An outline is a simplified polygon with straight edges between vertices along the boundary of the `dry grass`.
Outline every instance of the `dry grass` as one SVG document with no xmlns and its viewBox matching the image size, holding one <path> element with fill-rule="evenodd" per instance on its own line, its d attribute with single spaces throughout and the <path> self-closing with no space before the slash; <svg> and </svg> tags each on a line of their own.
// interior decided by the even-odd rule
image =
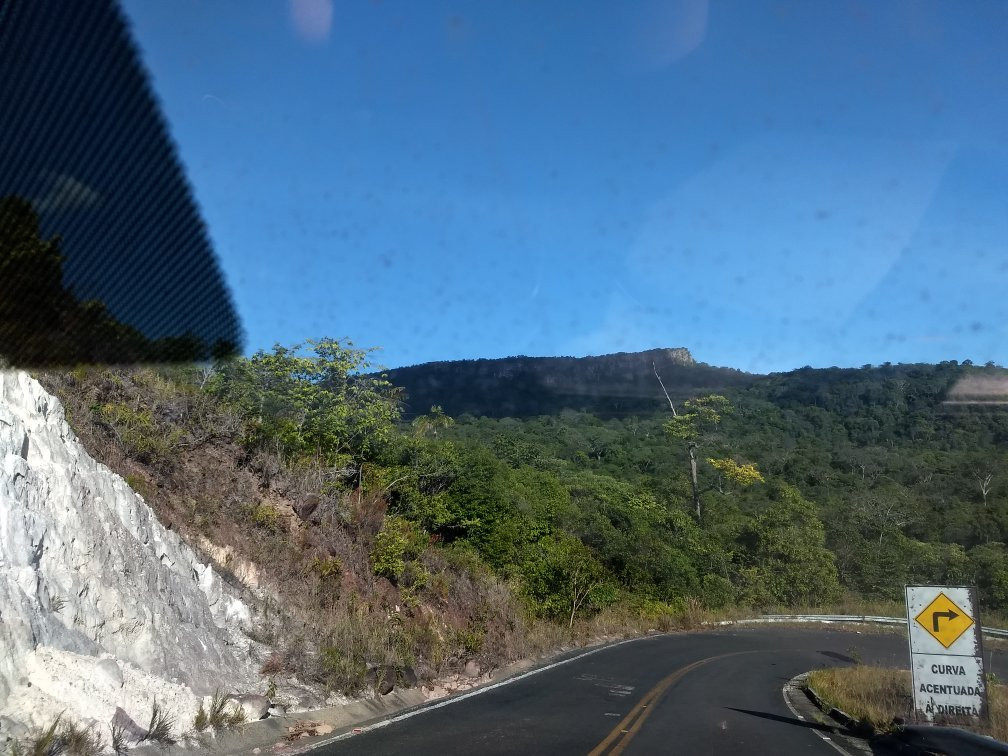
<svg viewBox="0 0 1008 756">
<path fill-rule="evenodd" d="M 912 705 L 910 675 L 908 671 L 858 665 L 850 667 L 814 670 L 808 675 L 807 684 L 830 706 L 835 707 L 881 730 L 889 729 L 895 717 L 905 718 L 909 716 Z"/>
<path fill-rule="evenodd" d="M 241 704 L 234 700 L 229 711 L 228 707 L 229 699 L 225 694 L 218 690 L 212 695 L 209 710 L 205 710 L 201 701 L 194 728 L 197 732 L 201 732 L 208 727 L 217 730 L 227 730 L 245 722 L 245 714 Z"/>
<path fill-rule="evenodd" d="M 114 723 L 110 725 L 111 733 L 111 740 L 110 747 L 117 756 L 125 756 L 129 751 L 128 743 L 129 739 L 124 725 Z"/>
<path fill-rule="evenodd" d="M 147 741 L 161 745 L 172 745 L 177 741 L 173 736 L 173 732 L 175 725 L 175 718 L 166 712 L 155 700 L 152 704 L 152 709 L 151 716 L 146 735 L 140 741 Z"/>
<path fill-rule="evenodd" d="M 54 719 L 47 728 L 35 731 L 25 742 L 14 742 L 9 745 L 10 753 L 15 756 L 98 756 L 103 752 L 104 742 L 100 734 L 91 728 L 63 720 L 61 714 Z"/>
<path fill-rule="evenodd" d="M 835 707 L 879 730 L 891 729 L 895 718 L 911 720 L 912 701 L 910 671 L 857 665 L 849 667 L 814 670 L 808 675 L 807 684 L 830 706 Z M 990 721 L 987 725 L 968 728 L 1003 741 L 1008 741 L 1008 685 L 989 684 Z"/>
</svg>

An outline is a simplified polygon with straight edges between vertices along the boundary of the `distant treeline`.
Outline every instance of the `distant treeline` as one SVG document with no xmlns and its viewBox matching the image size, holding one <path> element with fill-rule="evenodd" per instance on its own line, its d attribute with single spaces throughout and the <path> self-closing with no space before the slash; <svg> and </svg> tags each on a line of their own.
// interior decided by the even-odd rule
<svg viewBox="0 0 1008 756">
<path fill-rule="evenodd" d="M 15 196 L 0 197 L 0 359 L 14 367 L 29 366 L 34 368 L 83 364 L 125 364 L 200 361 L 234 354 L 236 344 L 223 342 L 211 345 L 191 334 L 151 340 L 135 328 L 117 320 L 100 300 L 80 300 L 64 282 L 64 260 L 59 236 L 43 240 L 37 214 L 30 202 Z"/>
</svg>

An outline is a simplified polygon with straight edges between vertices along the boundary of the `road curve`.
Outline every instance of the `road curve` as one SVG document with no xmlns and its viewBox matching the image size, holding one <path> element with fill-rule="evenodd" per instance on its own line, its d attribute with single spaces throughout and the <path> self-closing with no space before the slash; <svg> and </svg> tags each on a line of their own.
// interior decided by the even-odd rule
<svg viewBox="0 0 1008 756">
<path fill-rule="evenodd" d="M 449 705 L 423 710 L 414 716 L 320 747 L 315 754 L 407 754 L 441 756 L 448 754 L 528 754 L 612 756 L 619 754 L 806 754 L 836 756 L 837 751 L 791 713 L 782 696 L 782 687 L 793 675 L 818 667 L 849 663 L 857 658 L 866 663 L 907 667 L 907 641 L 902 635 L 809 628 L 729 628 L 713 631 L 654 636 L 608 648 Z M 993 671 L 999 671 L 999 651 L 992 658 Z"/>
</svg>

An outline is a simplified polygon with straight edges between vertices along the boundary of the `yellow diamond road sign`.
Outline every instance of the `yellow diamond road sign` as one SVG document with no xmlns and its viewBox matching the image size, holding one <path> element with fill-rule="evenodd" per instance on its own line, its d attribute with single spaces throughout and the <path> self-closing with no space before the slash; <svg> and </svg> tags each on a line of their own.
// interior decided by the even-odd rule
<svg viewBox="0 0 1008 756">
<path fill-rule="evenodd" d="M 935 599 L 916 616 L 915 620 L 932 636 L 947 649 L 965 632 L 974 624 L 974 620 L 942 592 Z"/>
</svg>

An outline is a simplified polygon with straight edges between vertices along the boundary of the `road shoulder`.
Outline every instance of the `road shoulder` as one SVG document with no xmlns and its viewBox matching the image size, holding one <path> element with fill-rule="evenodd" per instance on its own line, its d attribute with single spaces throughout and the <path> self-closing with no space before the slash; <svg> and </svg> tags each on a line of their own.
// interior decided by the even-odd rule
<svg viewBox="0 0 1008 756">
<path fill-rule="evenodd" d="M 851 719 L 843 721 L 820 708 L 815 699 L 806 691 L 805 682 L 808 673 L 804 673 L 793 678 L 786 683 L 782 691 L 785 702 L 794 715 L 801 721 L 819 724 L 821 728 L 813 730 L 818 736 L 840 753 L 850 756 L 869 756 L 874 753 L 867 739 L 850 730 Z"/>
</svg>

